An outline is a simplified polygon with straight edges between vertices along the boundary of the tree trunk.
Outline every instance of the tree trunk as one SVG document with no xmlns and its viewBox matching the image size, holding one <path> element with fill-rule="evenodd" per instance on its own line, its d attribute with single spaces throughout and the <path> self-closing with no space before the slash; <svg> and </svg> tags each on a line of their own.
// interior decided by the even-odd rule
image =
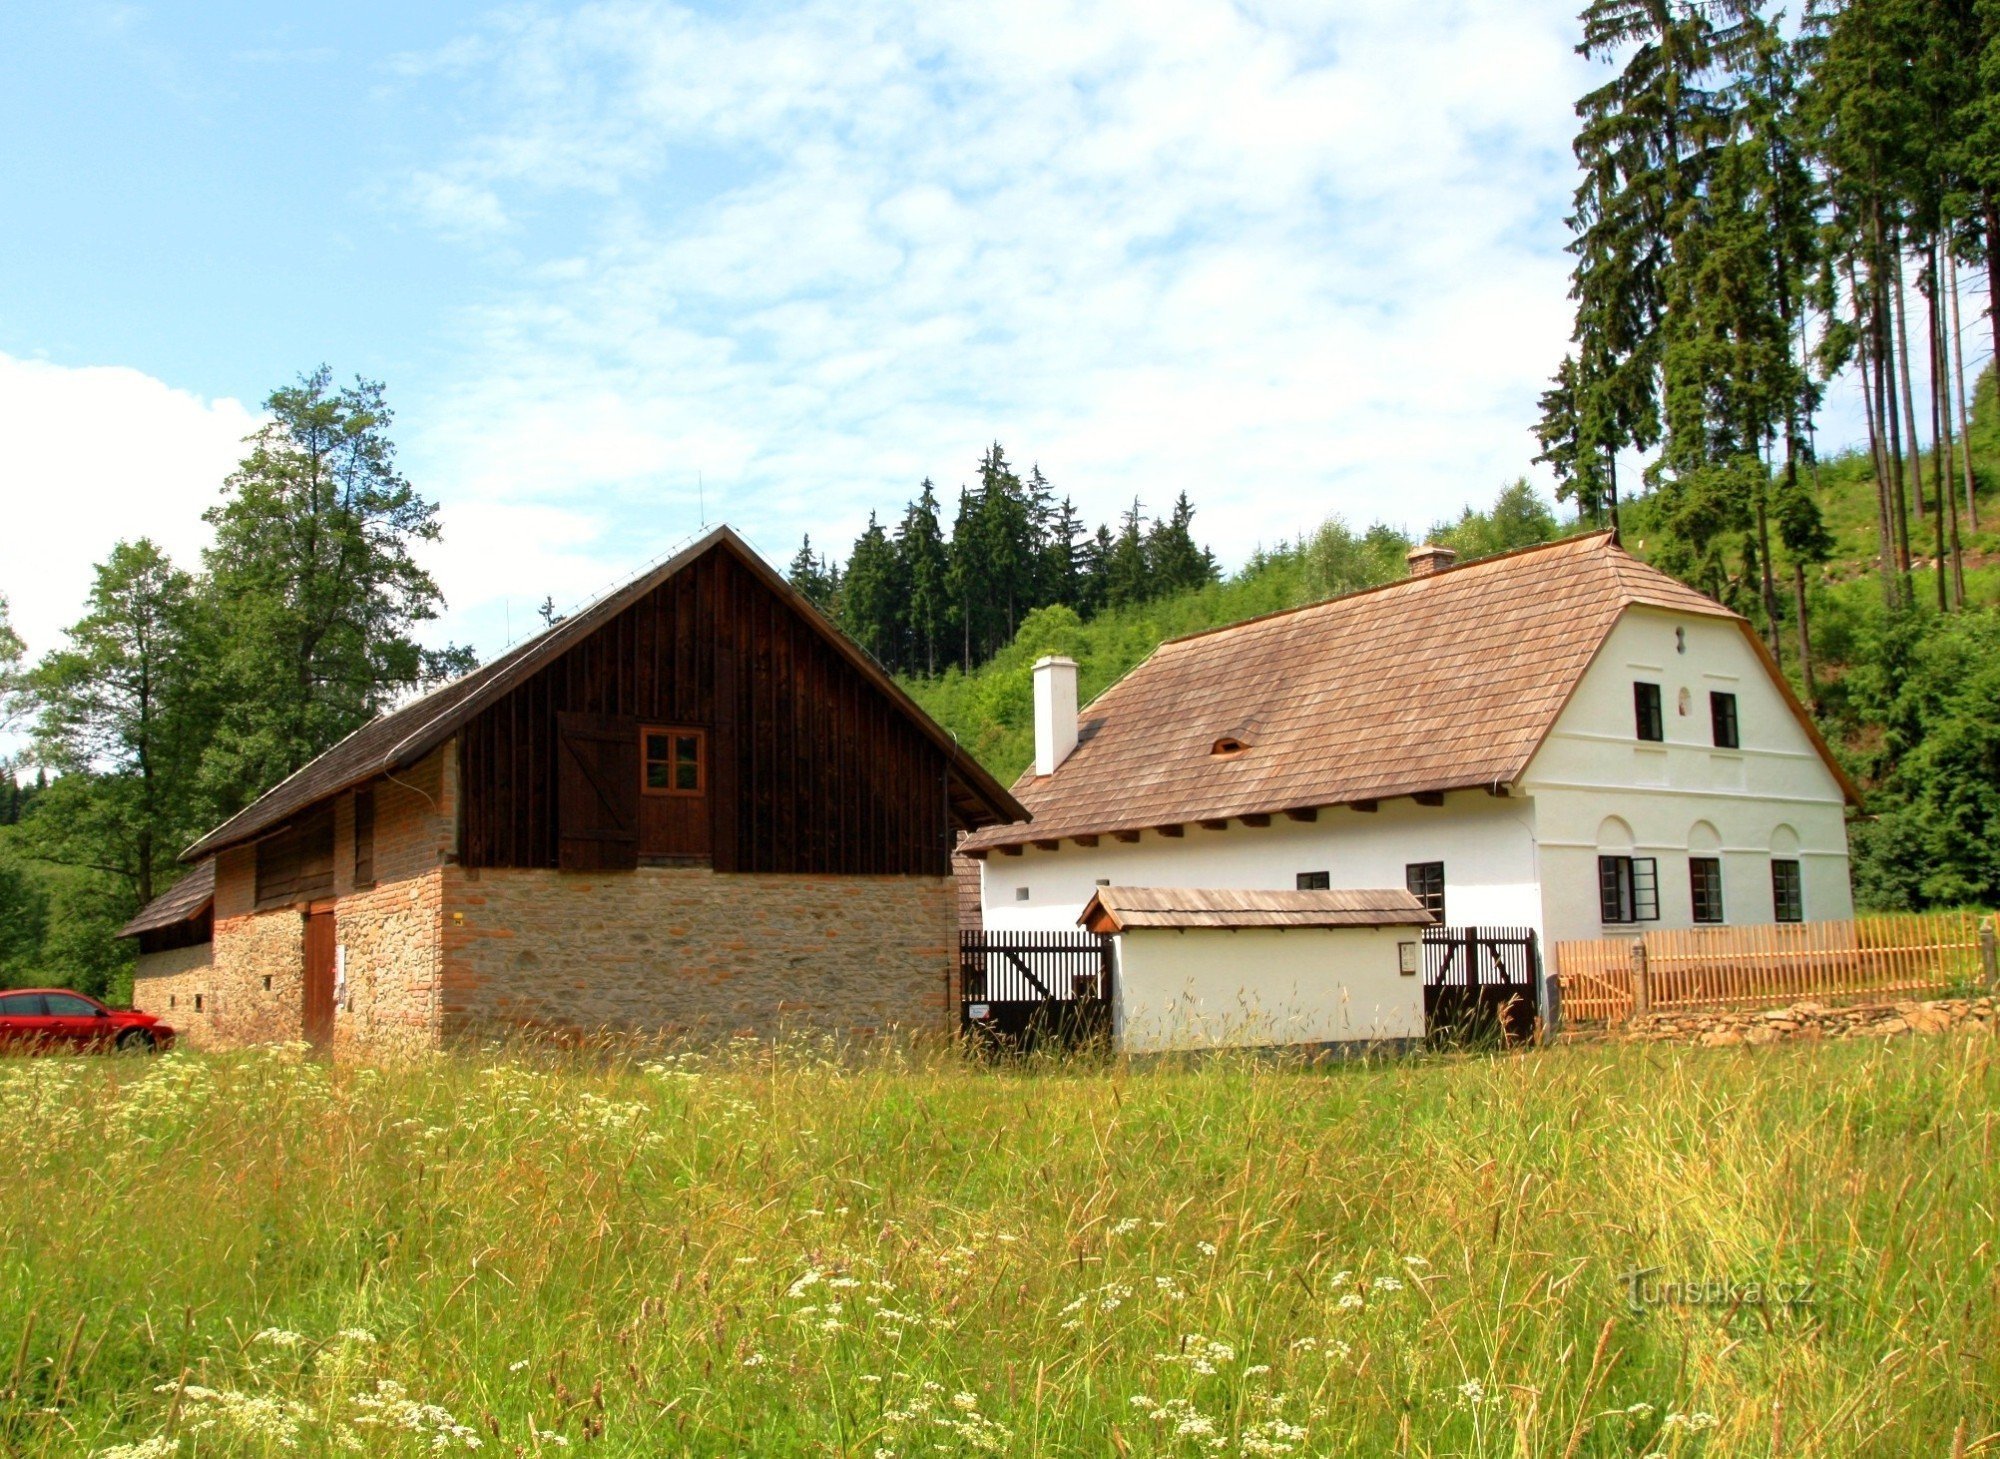
<svg viewBox="0 0 2000 1459">
<path fill-rule="evenodd" d="M 1606 453 L 1608 474 L 1610 523 L 1614 542 L 1622 543 L 1622 537 L 1619 512 L 1616 459 L 1615 449 L 1607 449 Z"/>
<path fill-rule="evenodd" d="M 1760 598 L 1766 617 L 1766 640 L 1782 669 L 1782 633 L 1772 560 L 1768 515 L 1767 490 L 1760 488 L 1756 498 L 1755 521 L 1760 557 Z M 1788 463 L 1788 476 L 1796 478 Z"/>
<path fill-rule="evenodd" d="M 1914 593 L 1909 536 L 1909 515 L 1902 436 L 1895 405 L 1896 358 L 1892 325 L 1893 309 L 1886 271 L 1878 268 L 1874 281 L 1875 303 L 1877 410 L 1886 427 L 1886 445 L 1889 454 L 1899 598 L 1903 607 L 1914 606 Z"/>
<path fill-rule="evenodd" d="M 1961 455 L 1968 526 L 1974 532 L 1980 530 L 1976 496 L 1976 480 L 1972 465 L 1970 403 L 1966 393 L 1962 318 L 1955 258 L 1947 247 L 1945 254 L 1951 298 L 1951 330 L 1960 435 L 1965 447 Z"/>
<path fill-rule="evenodd" d="M 1896 336 L 1894 357 L 1898 363 L 1896 378 L 1900 388 L 1903 416 L 1907 430 L 1910 476 L 1918 523 L 1924 521 L 1926 505 L 1921 443 L 1914 406 L 1912 382 L 1913 370 L 1907 332 L 1907 296 L 1903 271 L 1903 243 L 1898 235 L 1892 252 L 1893 318 Z"/>
<path fill-rule="evenodd" d="M 1949 390 L 1946 374 L 1942 314 L 1937 296 L 1944 283 L 1939 249 L 1934 237 L 1929 247 L 1929 288 L 1926 292 L 1926 320 L 1928 327 L 1930 400 L 1933 429 L 1933 473 L 1937 496 L 1940 597 L 1945 597 L 1945 571 L 1949 565 L 1951 581 L 1950 602 L 1940 606 L 1963 608 L 1965 599 L 1963 563 L 1954 485 L 1955 445 L 1951 428 Z"/>
<path fill-rule="evenodd" d="M 1889 474 L 1883 436 L 1880 430 L 1876 405 L 1875 371 L 1871 370 L 1872 311 L 1865 308 L 1853 262 L 1849 259 L 1848 274 L 1850 296 L 1855 312 L 1857 328 L 1856 362 L 1860 372 L 1866 424 L 1877 487 L 1879 554 L 1879 572 L 1885 603 L 1893 610 L 1897 605 L 1896 575 Z"/>
<path fill-rule="evenodd" d="M 1813 663 L 1808 617 L 1806 577 L 1804 563 L 1795 561 L 1793 565 L 1793 582 L 1797 619 L 1797 635 L 1803 688 L 1808 709 L 1817 716 L 1819 709 Z"/>
<path fill-rule="evenodd" d="M 2000 195 L 1988 188 L 1982 194 L 1984 221 L 1984 237 L 1988 280 L 1989 320 L 1993 336 L 1995 368 L 2000 368 Z"/>
</svg>

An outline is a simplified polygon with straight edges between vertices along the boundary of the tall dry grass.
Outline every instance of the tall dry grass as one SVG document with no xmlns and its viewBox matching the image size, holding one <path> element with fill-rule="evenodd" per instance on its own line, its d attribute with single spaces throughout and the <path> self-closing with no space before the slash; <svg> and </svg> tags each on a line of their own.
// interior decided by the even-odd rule
<svg viewBox="0 0 2000 1459">
<path fill-rule="evenodd" d="M 1315 1068 L 1228 1057 L 1186 1065 L 981 1068 L 951 1056 L 882 1050 L 856 1059 L 758 1047 L 641 1060 L 498 1050 L 383 1070 L 315 1065 L 286 1050 L 225 1057 L 0 1062 L 0 1453 L 229 1455 L 434 1452 L 823 1455 L 1911 1455 L 2000 1447 L 2000 1294 L 1995 1285 L 2000 1059 L 1988 1035 L 1712 1052 L 1607 1047 Z M 1632 1311 L 1622 1274 L 1650 1267 L 1644 1311 Z"/>
</svg>

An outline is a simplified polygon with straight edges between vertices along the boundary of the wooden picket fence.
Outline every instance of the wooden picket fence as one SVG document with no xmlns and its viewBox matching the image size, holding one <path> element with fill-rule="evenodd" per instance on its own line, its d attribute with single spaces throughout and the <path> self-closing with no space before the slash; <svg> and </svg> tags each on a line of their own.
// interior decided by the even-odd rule
<svg viewBox="0 0 2000 1459">
<path fill-rule="evenodd" d="M 1840 1001 L 1866 997 L 1934 996 L 1950 988 L 1992 981 L 1992 932 L 1983 950 L 1981 933 L 1989 914 L 1962 911 L 1924 914 L 1888 914 L 1841 921 L 1695 928 L 1644 933 L 1638 937 L 1556 943 L 1555 956 L 1563 1018 L 1583 1022 L 1617 1022 L 1634 1016 L 1635 948 L 1643 949 L 1646 1006 L 1655 1012 L 1781 1006 L 1805 1000 Z"/>
</svg>

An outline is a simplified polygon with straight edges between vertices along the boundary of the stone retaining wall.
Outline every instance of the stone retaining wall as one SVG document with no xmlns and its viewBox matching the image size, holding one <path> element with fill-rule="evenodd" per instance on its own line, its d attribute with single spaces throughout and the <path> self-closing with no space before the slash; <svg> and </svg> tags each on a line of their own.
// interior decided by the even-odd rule
<svg viewBox="0 0 2000 1459">
<path fill-rule="evenodd" d="M 605 1030 L 691 1036 L 771 1035 L 800 1028 L 866 1034 L 902 1030 L 945 1034 L 957 1026 L 951 985 L 957 944 L 954 886 L 950 877 L 725 875 L 703 868 L 646 868 L 609 874 L 451 867 L 445 870 L 442 1022 L 446 1038 L 482 1037 L 515 1029 L 570 1032 Z"/>
<path fill-rule="evenodd" d="M 1996 998 L 1980 997 L 1838 1006 L 1806 1001 L 1784 1008 L 1751 1011 L 1659 1012 L 1609 1031 L 1610 1036 L 1628 1041 L 1685 1043 L 1707 1047 L 1768 1044 L 1784 1040 L 1894 1036 L 1910 1032 L 1938 1033 L 1962 1024 L 1996 1024 Z"/>
</svg>

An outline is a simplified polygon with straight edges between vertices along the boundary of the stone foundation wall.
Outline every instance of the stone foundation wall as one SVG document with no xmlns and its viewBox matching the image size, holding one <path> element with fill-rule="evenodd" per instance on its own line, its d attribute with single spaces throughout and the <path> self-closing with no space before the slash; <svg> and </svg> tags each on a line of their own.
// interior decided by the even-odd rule
<svg viewBox="0 0 2000 1459">
<path fill-rule="evenodd" d="M 213 1038 L 207 995 L 212 979 L 213 943 L 139 955 L 135 963 L 133 1006 L 162 1017 L 181 1042 L 197 1048 L 212 1046 Z"/>
<path fill-rule="evenodd" d="M 436 869 L 340 897 L 336 904 L 336 939 L 342 953 L 345 1001 L 335 1009 L 334 1041 L 335 1056 L 405 1057 L 434 1049 L 438 1041 L 438 1003 L 441 962 L 440 934 L 442 871 Z"/>
<path fill-rule="evenodd" d="M 1612 1036 L 1629 1041 L 1686 1043 L 1710 1047 L 1830 1038 L 1890 1037 L 1906 1033 L 1939 1033 L 1961 1024 L 1995 1024 L 1996 998 L 1982 997 L 1836 1006 L 1809 1001 L 1784 1008 L 1736 1012 L 1658 1012 L 1611 1031 Z"/>
<path fill-rule="evenodd" d="M 702 868 L 649 868 L 613 873 L 453 868 L 444 874 L 442 1024 L 446 1038 L 480 1037 L 515 1029 L 573 1032 L 609 1030 L 695 1036 L 772 1035 L 799 1028 L 869 1034 L 901 1030 L 946 1034 L 957 1026 L 951 986 L 956 948 L 956 905 L 951 878 L 729 875 Z"/>
</svg>

